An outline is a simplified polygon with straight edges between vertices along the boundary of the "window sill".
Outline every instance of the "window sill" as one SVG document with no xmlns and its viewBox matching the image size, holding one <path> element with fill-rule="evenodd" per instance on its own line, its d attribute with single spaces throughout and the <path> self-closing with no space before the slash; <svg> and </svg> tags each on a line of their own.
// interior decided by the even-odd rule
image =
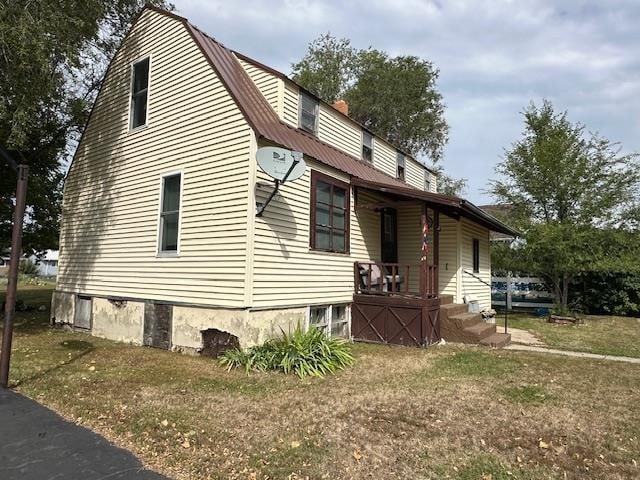
<svg viewBox="0 0 640 480">
<path fill-rule="evenodd" d="M 180 257 L 180 254 L 176 252 L 177 253 L 163 252 L 158 252 L 156 255 L 156 259 L 175 259 Z"/>
<path fill-rule="evenodd" d="M 350 257 L 350 252 L 337 252 L 319 249 L 311 248 L 309 250 L 310 253 L 316 253 L 342 257 Z"/>
<path fill-rule="evenodd" d="M 147 122 L 146 124 L 138 126 L 134 128 L 129 128 L 127 133 L 129 134 L 133 134 L 147 129 L 149 126 Z"/>
</svg>

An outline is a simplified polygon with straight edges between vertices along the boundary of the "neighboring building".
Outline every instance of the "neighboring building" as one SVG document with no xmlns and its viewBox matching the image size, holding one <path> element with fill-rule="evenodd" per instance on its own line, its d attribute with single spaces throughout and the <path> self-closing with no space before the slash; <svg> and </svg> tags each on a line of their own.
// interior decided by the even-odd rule
<svg viewBox="0 0 640 480">
<path fill-rule="evenodd" d="M 58 259 L 59 251 L 47 250 L 44 254 L 39 256 L 33 255 L 29 256 L 28 258 L 31 262 L 35 264 L 38 269 L 38 275 L 44 277 L 55 277 L 57 274 L 58 263 Z"/>
<path fill-rule="evenodd" d="M 235 335 L 243 346 L 259 342 L 295 324 L 322 326 L 335 334 L 394 343 L 430 343 L 448 331 L 444 322 L 454 314 L 466 314 L 465 298 L 481 308 L 490 307 L 489 231 L 515 232 L 463 199 L 436 194 L 437 180 L 433 172 L 340 112 L 347 104 L 328 105 L 314 97 L 282 74 L 222 45 L 180 17 L 148 6 L 140 14 L 109 67 L 65 182 L 59 265 L 53 312 L 56 322 L 89 329 L 97 336 L 173 349 L 200 349 L 207 334 Z M 273 181 L 256 167 L 256 151 L 263 146 L 278 146 L 303 153 L 307 168 L 301 178 L 284 184 L 262 215 L 256 218 L 256 204 L 263 202 L 273 188 Z M 495 332 L 480 325 L 466 339 L 485 339 Z"/>
</svg>

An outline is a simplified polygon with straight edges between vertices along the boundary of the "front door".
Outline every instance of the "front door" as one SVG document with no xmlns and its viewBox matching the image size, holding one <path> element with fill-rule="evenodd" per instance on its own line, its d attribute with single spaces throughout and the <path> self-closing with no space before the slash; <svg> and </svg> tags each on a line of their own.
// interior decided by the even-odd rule
<svg viewBox="0 0 640 480">
<path fill-rule="evenodd" d="M 398 259 L 397 236 L 397 211 L 392 208 L 384 208 L 381 212 L 381 261 L 384 263 L 397 263 Z"/>
</svg>

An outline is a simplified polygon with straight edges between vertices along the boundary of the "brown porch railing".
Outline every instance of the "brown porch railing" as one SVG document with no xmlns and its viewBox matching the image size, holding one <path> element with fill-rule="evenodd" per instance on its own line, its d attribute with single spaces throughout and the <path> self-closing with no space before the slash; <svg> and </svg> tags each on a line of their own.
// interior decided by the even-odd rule
<svg viewBox="0 0 640 480">
<path fill-rule="evenodd" d="M 357 294 L 390 295 L 400 295 L 427 298 L 437 297 L 438 291 L 438 265 L 430 265 L 425 262 L 414 264 L 386 263 L 376 262 L 354 262 L 354 289 Z"/>
</svg>

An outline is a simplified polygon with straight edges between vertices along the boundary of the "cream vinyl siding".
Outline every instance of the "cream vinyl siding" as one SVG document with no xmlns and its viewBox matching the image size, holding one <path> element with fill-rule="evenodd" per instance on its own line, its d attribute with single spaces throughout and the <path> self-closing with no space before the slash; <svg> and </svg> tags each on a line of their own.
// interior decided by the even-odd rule
<svg viewBox="0 0 640 480">
<path fill-rule="evenodd" d="M 321 103 L 319 107 L 318 138 L 357 158 L 361 159 L 362 143 L 362 130 L 353 123 L 344 119 L 344 117 L 332 107 Z"/>
<path fill-rule="evenodd" d="M 412 186 L 416 188 L 421 190 L 425 190 L 425 175 L 424 177 L 425 170 L 423 166 L 418 162 L 412 158 L 407 156 L 405 163 L 405 178 L 407 183 Z"/>
<path fill-rule="evenodd" d="M 422 207 L 419 205 L 401 207 L 397 209 L 398 227 L 398 264 L 411 264 L 409 278 L 409 290 L 418 293 L 420 284 L 419 279 L 420 273 L 418 267 L 420 263 L 422 244 Z M 403 268 L 400 273 L 406 282 L 406 274 Z"/>
<path fill-rule="evenodd" d="M 244 298 L 247 233 L 247 202 L 251 132 L 241 113 L 181 23 L 166 16 L 147 10 L 140 18 L 118 52 L 110 68 L 65 183 L 57 289 L 68 292 L 235 307 L 242 306 Z M 182 172 L 180 216 L 179 256 L 158 258 L 157 253 L 161 176 L 171 172 Z M 151 55 L 147 126 L 129 132 L 129 102 L 132 61 Z"/>
<path fill-rule="evenodd" d="M 396 177 L 396 150 L 388 145 L 386 142 L 374 137 L 373 165 L 377 169 L 386 173 L 394 178 Z"/>
<path fill-rule="evenodd" d="M 439 220 L 440 225 L 439 240 L 439 286 L 441 294 L 454 295 L 454 302 L 461 302 L 461 298 L 457 298 L 458 294 L 457 290 L 459 269 L 458 246 L 458 238 L 459 222 L 440 213 Z"/>
<path fill-rule="evenodd" d="M 282 118 L 285 122 L 297 128 L 299 123 L 299 93 L 298 88 L 289 82 L 285 81 L 284 84 Z"/>
<path fill-rule="evenodd" d="M 461 223 L 461 242 L 460 246 L 461 250 L 462 270 L 462 296 L 467 296 L 469 300 L 477 300 L 482 308 L 491 308 L 491 272 L 489 246 L 489 230 L 462 218 Z M 473 272 L 473 262 L 472 243 L 474 238 L 479 239 L 479 273 L 473 273 L 489 285 L 488 286 L 466 272 Z"/>
<path fill-rule="evenodd" d="M 430 187 L 429 191 L 433 193 L 437 193 L 437 176 L 425 169 L 424 172 L 425 177 L 425 181 L 428 180 L 430 181 Z"/>
<path fill-rule="evenodd" d="M 350 254 L 341 254 L 312 251 L 309 246 L 310 220 L 310 187 L 312 170 L 326 174 L 344 182 L 349 182 L 348 176 L 306 157 L 307 169 L 302 177 L 292 182 L 285 183 L 264 212 L 263 216 L 255 219 L 252 306 L 256 308 L 299 306 L 312 304 L 351 303 L 354 291 L 354 278 L 353 267 L 354 261 L 379 260 L 379 217 L 375 212 L 368 210 L 354 211 L 353 189 L 351 189 L 350 212 Z M 272 181 L 263 172 L 258 172 L 256 189 L 258 202 L 264 200 L 273 187 Z"/>
<path fill-rule="evenodd" d="M 251 79 L 268 102 L 273 109 L 277 112 L 279 111 L 278 105 L 280 100 L 279 97 L 280 86 L 282 80 L 270 73 L 256 66 L 241 59 L 239 61 Z"/>
</svg>

